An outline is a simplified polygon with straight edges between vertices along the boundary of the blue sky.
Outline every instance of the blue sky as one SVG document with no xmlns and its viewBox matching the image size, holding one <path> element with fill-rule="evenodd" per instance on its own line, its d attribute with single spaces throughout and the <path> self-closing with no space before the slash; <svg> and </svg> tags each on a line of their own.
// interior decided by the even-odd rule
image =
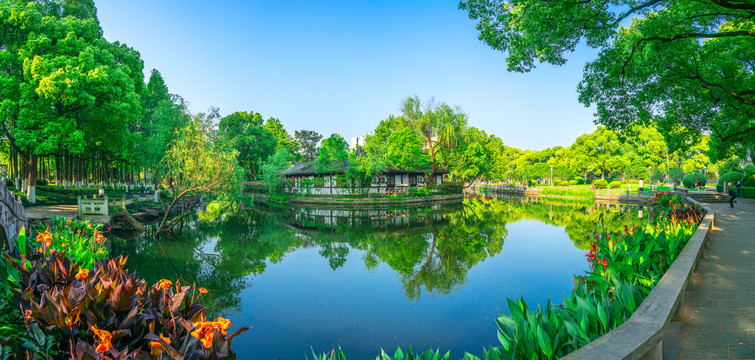
<svg viewBox="0 0 755 360">
<path fill-rule="evenodd" d="M 478 40 L 474 22 L 458 6 L 458 1 L 299 1 L 95 0 L 106 39 L 127 44 L 141 53 L 147 75 L 154 67 L 162 73 L 171 92 L 183 96 L 194 113 L 216 105 L 224 115 L 237 111 L 255 111 L 266 117 L 278 117 L 291 134 L 300 129 L 314 130 L 326 136 L 337 132 L 347 139 L 368 133 L 390 114 L 398 114 L 400 100 L 415 93 L 424 101 L 432 97 L 437 101 L 460 107 L 468 114 L 469 124 L 501 137 L 506 145 L 535 150 L 553 146 L 568 146 L 580 135 L 594 130 L 592 110 L 578 103 L 576 90 L 584 64 L 598 54 L 592 49 L 579 49 L 565 66 L 542 65 L 529 74 L 507 73 L 504 53 L 494 51 Z"/>
</svg>

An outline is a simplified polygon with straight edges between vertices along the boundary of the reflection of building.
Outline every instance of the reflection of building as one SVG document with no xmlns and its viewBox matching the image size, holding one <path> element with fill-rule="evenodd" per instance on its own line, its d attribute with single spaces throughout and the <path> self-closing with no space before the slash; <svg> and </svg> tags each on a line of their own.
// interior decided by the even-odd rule
<svg viewBox="0 0 755 360">
<path fill-rule="evenodd" d="M 435 223 L 444 223 L 444 213 L 457 207 L 447 207 L 444 212 L 439 208 L 424 208 L 429 211 L 420 211 L 416 208 L 408 209 L 381 208 L 361 210 L 347 209 L 332 209 L 297 207 L 290 208 L 291 224 L 303 228 L 327 229 L 346 228 L 354 229 L 363 227 L 388 231 L 392 229 L 400 229 L 405 232 L 408 227 L 419 227 L 424 229 L 428 221 Z"/>
<path fill-rule="evenodd" d="M 344 179 L 343 175 L 347 171 L 348 162 L 343 162 L 335 167 L 332 172 L 318 170 L 315 162 L 298 163 L 282 173 L 286 179 L 293 181 L 292 192 L 321 195 L 345 195 L 357 193 L 366 194 L 380 194 L 388 192 L 407 192 L 410 187 L 423 187 L 429 184 L 440 184 L 443 180 L 443 175 L 449 172 L 441 169 L 435 171 L 434 179 L 427 179 L 427 171 L 419 170 L 387 169 L 382 171 L 379 175 L 374 175 L 368 187 L 361 184 L 353 184 Z"/>
</svg>

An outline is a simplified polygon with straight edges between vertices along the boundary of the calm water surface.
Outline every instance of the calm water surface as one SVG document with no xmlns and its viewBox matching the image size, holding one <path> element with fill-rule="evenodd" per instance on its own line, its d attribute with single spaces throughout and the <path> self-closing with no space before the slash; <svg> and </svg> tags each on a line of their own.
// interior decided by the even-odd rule
<svg viewBox="0 0 755 360">
<path fill-rule="evenodd" d="M 573 275 L 587 271 L 586 250 L 600 228 L 619 233 L 625 224 L 644 222 L 635 211 L 599 209 L 596 205 L 565 206 L 516 200 L 469 198 L 462 204 L 401 209 L 343 210 L 262 207 L 239 211 L 223 211 L 213 203 L 177 233 L 176 237 L 157 240 L 148 235 L 132 237 L 122 233 L 112 237 L 111 252 L 115 255 L 129 255 L 128 267 L 151 283 L 163 278 L 201 285 L 211 291 L 203 300 L 209 315 L 230 318 L 234 327 L 249 326 L 253 328 L 235 339 L 232 346 L 241 359 L 300 359 L 341 346 L 350 359 L 374 359 L 382 349 L 392 353 L 399 345 L 421 350 L 440 347 L 443 352 L 450 350 L 454 359 L 467 351 L 480 356 L 483 348 L 498 344 L 494 319 L 500 312 L 507 313 L 506 298 L 523 297 L 532 307 L 551 298 L 557 302 L 572 290 Z"/>
</svg>

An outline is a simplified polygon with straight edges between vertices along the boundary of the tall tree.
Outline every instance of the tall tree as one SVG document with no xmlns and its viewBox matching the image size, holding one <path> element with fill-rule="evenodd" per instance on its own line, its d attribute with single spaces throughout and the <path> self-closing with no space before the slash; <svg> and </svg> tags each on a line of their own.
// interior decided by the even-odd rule
<svg viewBox="0 0 755 360">
<path fill-rule="evenodd" d="M 245 171 L 245 175 L 247 179 L 256 179 L 258 176 L 260 164 L 268 159 L 276 150 L 277 140 L 275 135 L 264 126 L 264 122 L 261 115 L 257 113 L 243 112 L 236 112 L 223 118 L 219 124 L 219 130 L 223 138 L 228 140 L 231 145 L 239 152 L 238 160 L 239 164 Z"/>
<path fill-rule="evenodd" d="M 312 130 L 296 130 L 295 133 L 295 138 L 298 144 L 299 150 L 302 157 L 304 161 L 313 161 L 317 157 L 318 151 L 318 145 L 323 136 Z"/>
<path fill-rule="evenodd" d="M 102 152 L 113 157 L 122 157 L 135 142 L 135 135 L 129 129 L 141 111 L 138 95 L 143 85 L 142 62 L 137 52 L 119 43 L 109 43 L 102 36 L 102 31 L 96 18 L 96 12 L 89 1 L 51 1 L 43 3 L 20 1 L 0 4 L 0 18 L 6 36 L 1 36 L 0 76 L 1 90 L 0 120 L 11 145 L 24 159 L 28 169 L 28 198 L 33 203 L 38 157 L 65 152 L 81 154 L 88 148 L 95 146 Z"/>
<path fill-rule="evenodd" d="M 755 142 L 755 28 L 755 2 L 744 0 L 615 0 L 608 4 L 604 1 L 559 0 L 553 1 L 528 0 L 462 0 L 459 8 L 468 11 L 470 17 L 478 20 L 479 38 L 493 48 L 508 53 L 507 62 L 509 71 L 527 72 L 534 68 L 536 61 L 560 65 L 566 62 L 565 54 L 574 50 L 579 42 L 600 50 L 598 58 L 586 65 L 583 79 L 578 88 L 580 102 L 596 106 L 596 121 L 612 128 L 626 128 L 635 121 L 655 121 L 665 129 L 678 123 L 691 131 L 710 133 L 714 156 L 721 158 L 732 152 L 754 156 Z M 622 26 L 631 17 L 631 25 Z"/>
</svg>

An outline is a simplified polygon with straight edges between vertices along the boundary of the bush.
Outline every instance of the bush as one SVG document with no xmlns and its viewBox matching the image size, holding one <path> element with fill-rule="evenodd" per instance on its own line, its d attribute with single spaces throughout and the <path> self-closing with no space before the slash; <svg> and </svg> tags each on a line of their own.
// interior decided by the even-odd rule
<svg viewBox="0 0 755 360">
<path fill-rule="evenodd" d="M 608 184 L 608 187 L 612 189 L 621 187 L 622 183 L 623 185 L 622 181 L 613 181 Z"/>
<path fill-rule="evenodd" d="M 593 181 L 593 184 L 596 189 L 604 189 L 608 187 L 608 183 L 606 180 L 598 179 Z"/>
<path fill-rule="evenodd" d="M 577 180 L 571 180 L 567 183 L 569 183 L 569 185 L 577 185 Z"/>
<path fill-rule="evenodd" d="M 733 172 L 728 172 L 722 175 L 719 179 L 718 184 L 721 185 L 726 182 L 730 182 L 735 183 L 738 181 L 742 180 L 744 176 L 744 174 L 739 172 L 735 172 L 731 171 Z"/>
<path fill-rule="evenodd" d="M 540 190 L 539 195 L 549 196 L 547 195 L 554 196 L 564 197 L 581 198 L 591 199 L 594 197 L 594 193 L 588 189 L 571 189 L 549 188 L 547 187 Z"/>
<path fill-rule="evenodd" d="M 36 186 L 46 186 L 48 183 L 49 182 L 45 179 L 36 179 Z"/>
<path fill-rule="evenodd" d="M 454 182 L 443 182 L 443 183 L 439 185 L 442 194 L 459 194 L 463 193 L 463 185 L 462 183 Z"/>
<path fill-rule="evenodd" d="M 740 194 L 741 197 L 746 198 L 755 199 L 755 187 L 751 186 L 742 186 L 741 190 L 742 194 Z"/>
<path fill-rule="evenodd" d="M 36 190 L 57 194 L 61 194 L 79 196 L 89 196 L 98 194 L 98 189 L 92 188 L 67 188 L 55 186 L 37 186 Z"/>
<path fill-rule="evenodd" d="M 584 178 L 580 177 L 577 177 L 573 180 L 576 181 L 576 185 L 581 185 L 585 184 L 585 182 Z"/>
<path fill-rule="evenodd" d="M 741 182 L 742 182 L 742 186 L 755 186 L 755 174 L 750 174 L 742 179 Z"/>
<path fill-rule="evenodd" d="M 698 180 L 701 182 L 702 186 L 705 186 L 707 183 L 707 179 L 702 173 L 698 172 L 692 172 L 685 175 L 682 182 L 683 182 L 684 187 L 689 188 L 693 188 L 695 187 Z"/>
<path fill-rule="evenodd" d="M 91 270 L 74 262 L 62 252 L 40 253 L 27 244 L 23 247 L 28 256 L 22 257 L 7 253 L 3 254 L 6 264 L 19 275 L 11 289 L 13 305 L 24 313 L 30 339 L 24 348 L 51 354 L 67 352 L 69 348 L 75 348 L 79 359 L 97 359 L 109 355 L 116 359 L 141 358 L 146 354 L 153 356 L 148 358 L 196 358 L 197 354 L 209 358 L 235 358 L 230 346 L 231 340 L 238 334 L 249 328 L 242 328 L 232 335 L 227 333 L 230 321 L 220 318 L 210 322 L 206 317 L 205 308 L 197 302 L 206 291 L 192 286 L 183 286 L 179 280 L 173 287 L 172 282 L 164 279 L 150 286 L 124 269 L 126 260 L 121 257 L 94 263 Z M 24 245 L 19 238 L 18 246 Z"/>
</svg>

